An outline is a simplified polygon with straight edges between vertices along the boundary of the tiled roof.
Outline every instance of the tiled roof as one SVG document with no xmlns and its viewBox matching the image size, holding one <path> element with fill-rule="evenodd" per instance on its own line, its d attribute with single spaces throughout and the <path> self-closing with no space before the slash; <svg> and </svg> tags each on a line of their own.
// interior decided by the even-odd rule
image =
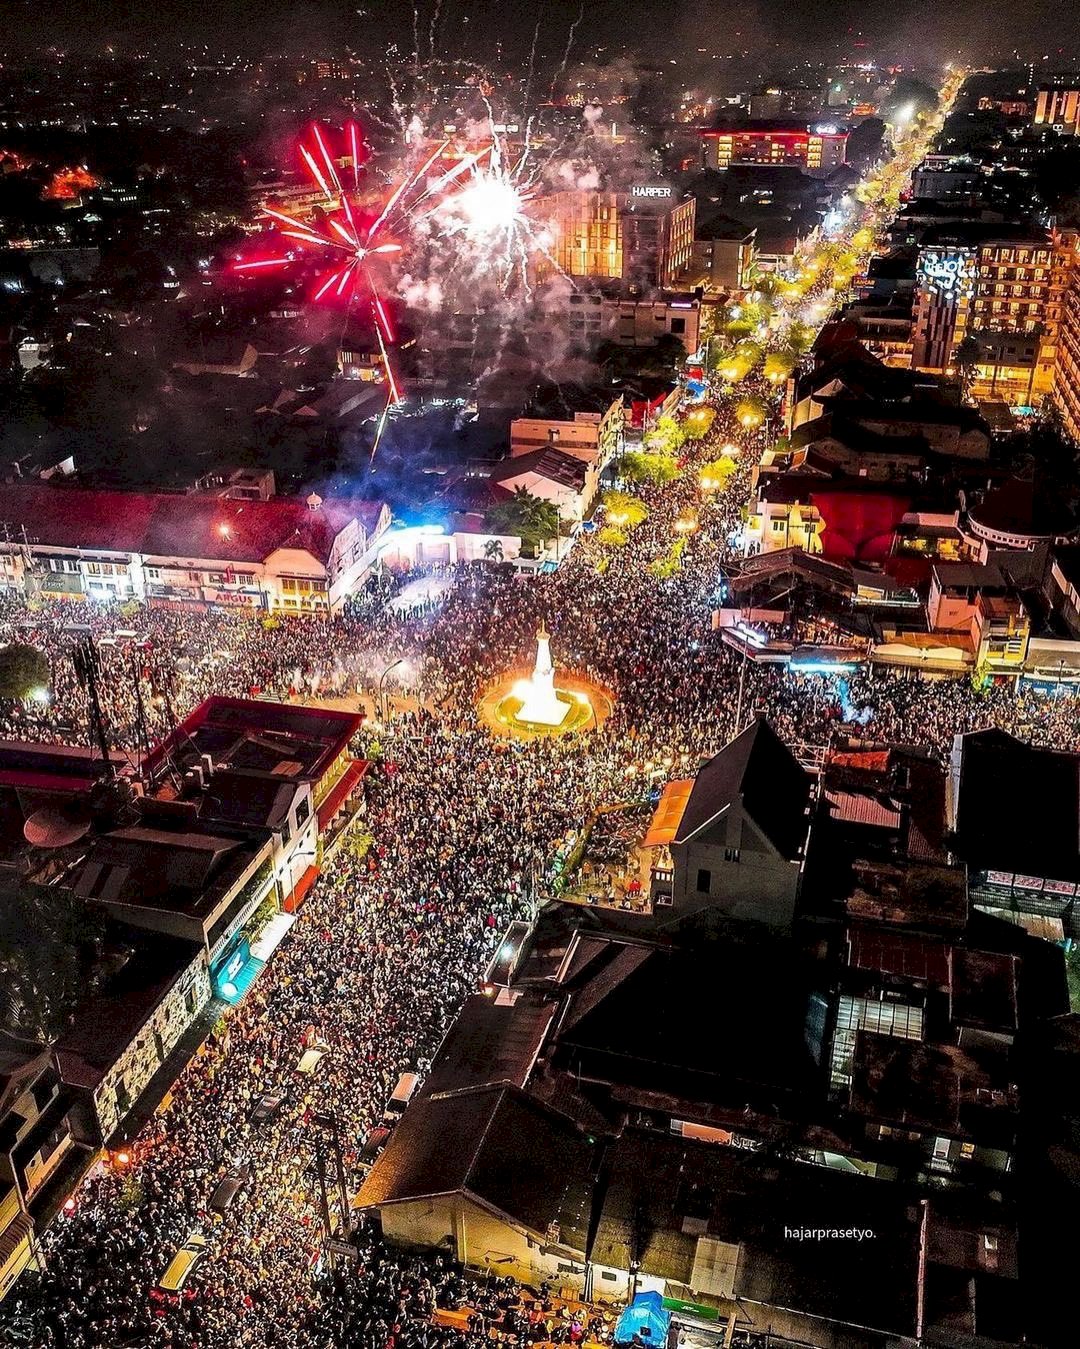
<svg viewBox="0 0 1080 1349">
<path fill-rule="evenodd" d="M 37 546 L 208 559 L 229 563 L 262 562 L 279 548 L 303 549 L 325 564 L 329 559 L 335 538 L 356 517 L 369 532 L 377 521 L 381 503 L 326 499 L 316 510 L 296 498 L 275 498 L 268 501 L 232 500 L 195 495 L 138 493 L 58 488 L 41 485 L 0 485 L 0 518 L 17 523 Z"/>
<path fill-rule="evenodd" d="M 586 479 L 586 466 L 584 462 L 556 448 L 545 447 L 508 460 L 491 475 L 494 482 L 507 483 L 534 474 L 557 484 L 578 491 L 582 490 Z"/>
</svg>

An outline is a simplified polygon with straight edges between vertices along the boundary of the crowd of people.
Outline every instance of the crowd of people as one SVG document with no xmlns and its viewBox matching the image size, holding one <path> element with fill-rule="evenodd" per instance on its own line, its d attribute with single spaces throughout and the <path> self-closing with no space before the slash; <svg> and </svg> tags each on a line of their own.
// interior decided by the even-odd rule
<svg viewBox="0 0 1080 1349">
<path fill-rule="evenodd" d="M 131 751 L 166 731 L 209 694 L 369 698 L 389 669 L 409 693 L 408 711 L 364 729 L 356 751 L 372 760 L 359 847 L 348 833 L 328 861 L 289 935 L 242 1003 L 225 1016 L 172 1091 L 171 1102 L 125 1150 L 125 1164 L 98 1165 L 43 1240 L 44 1267 L 23 1276 L 0 1306 L 0 1344 L 52 1349 L 480 1349 L 494 1338 L 517 1344 L 580 1343 L 608 1337 L 612 1318 L 570 1311 L 548 1292 L 461 1270 L 447 1256 L 402 1252 L 386 1245 L 367 1216 L 352 1214 L 354 1257 L 328 1260 L 315 1160 L 330 1116 L 341 1143 L 348 1191 L 359 1185 L 361 1149 L 403 1070 L 423 1072 L 510 920 L 534 914 L 553 850 L 597 805 L 644 800 L 659 781 L 689 773 L 759 712 L 791 743 L 822 745 L 840 728 L 879 740 L 919 743 L 944 756 L 956 732 L 995 724 L 1047 743 L 1078 743 L 1073 701 L 866 673 L 835 681 L 747 663 L 711 629 L 722 564 L 736 552 L 750 465 L 765 435 L 739 424 L 734 397 L 717 397 L 715 421 L 700 440 L 688 442 L 677 482 L 640 489 L 648 514 L 621 545 L 597 535 L 581 537 L 557 572 L 524 577 L 510 565 L 487 563 L 448 569 L 426 599 L 401 603 L 401 578 L 376 576 L 345 614 L 326 619 L 89 605 L 76 616 L 61 603 L 5 600 L 0 608 L 0 641 L 21 640 L 44 650 L 53 672 L 49 701 L 6 709 L 0 731 L 15 738 L 87 741 L 87 702 L 70 657 L 74 642 L 89 630 L 100 654 L 104 708 L 113 744 Z M 540 622 L 551 632 L 555 662 L 608 688 L 614 709 L 602 727 L 566 739 L 498 740 L 478 724 L 475 705 L 488 684 L 531 659 Z M 206 1251 L 179 1296 L 156 1287 L 173 1254 L 195 1231 L 207 1237 Z M 698 472 L 726 443 L 741 447 L 740 468 L 723 491 L 701 491 Z M 223 1216 L 212 1213 L 211 1198 L 222 1177 L 238 1167 L 249 1179 Z M 324 1052 L 313 1075 L 295 1072 L 302 1049 L 316 1043 Z M 687 540 L 677 567 L 657 568 L 677 536 Z M 255 1105 L 266 1097 L 280 1098 L 267 1119 Z"/>
<path fill-rule="evenodd" d="M 372 693 L 389 664 L 405 658 L 413 707 L 386 726 L 369 725 L 357 750 L 374 759 L 363 830 L 375 840 L 366 854 L 344 840 L 270 966 L 177 1084 L 170 1107 L 136 1139 L 127 1168 L 99 1168 L 45 1239 L 46 1268 L 23 1278 L 0 1308 L 0 1344 L 32 1344 L 37 1349 L 98 1349 L 102 1346 L 361 1346 L 379 1349 L 477 1348 L 495 1334 L 570 1339 L 572 1325 L 501 1307 L 449 1263 L 390 1251 L 364 1218 L 358 1224 L 355 1261 L 326 1268 L 313 1161 L 317 1115 L 332 1114 L 341 1134 L 350 1189 L 358 1183 L 357 1156 L 402 1070 L 423 1071 L 509 920 L 532 913 L 553 847 L 598 804 L 643 798 L 659 780 L 691 771 L 758 710 L 790 741 L 821 743 L 845 723 L 867 736 L 919 743 L 945 753 L 955 731 L 994 724 L 1063 744 L 1077 740 L 1071 701 L 1030 703 L 1010 690 L 977 694 L 968 682 L 931 683 L 878 676 L 830 680 L 744 665 L 710 628 L 720 569 L 738 536 L 744 467 L 725 493 L 700 494 L 696 471 L 725 441 L 738 441 L 748 462 L 759 443 L 722 403 L 707 437 L 688 446 L 682 478 L 673 485 L 642 490 L 649 515 L 622 547 L 585 537 L 551 576 L 522 577 L 511 566 L 482 564 L 448 572 L 440 604 L 394 605 L 401 581 L 380 577 L 341 618 L 266 624 L 253 616 L 145 610 L 80 614 L 99 640 L 107 714 L 116 742 L 135 747 L 140 700 L 158 733 L 209 693 L 303 695 Z M 531 656 L 541 619 L 551 632 L 556 663 L 605 685 L 614 711 L 601 729 L 570 739 L 496 740 L 477 724 L 475 702 L 488 683 Z M 65 610 L 6 603 L 4 629 L 46 650 L 54 672 L 51 703 L 12 713 L 4 730 L 19 736 L 85 736 L 85 704 L 65 651 L 73 640 Z M 171 1255 L 195 1229 L 208 1234 L 208 1251 L 179 1298 L 154 1292 Z M 222 1219 L 212 1219 L 208 1202 L 224 1173 L 248 1165 L 253 1179 Z M 665 554 L 691 503 L 697 521 L 675 574 L 660 577 L 649 564 Z M 472 1298 L 465 1328 L 437 1324 L 433 1309 Z M 308 1079 L 294 1072 L 302 1047 L 314 1041 L 326 1049 L 318 1071 Z M 252 1106 L 267 1093 L 283 1099 L 271 1121 L 255 1123 Z"/>
</svg>

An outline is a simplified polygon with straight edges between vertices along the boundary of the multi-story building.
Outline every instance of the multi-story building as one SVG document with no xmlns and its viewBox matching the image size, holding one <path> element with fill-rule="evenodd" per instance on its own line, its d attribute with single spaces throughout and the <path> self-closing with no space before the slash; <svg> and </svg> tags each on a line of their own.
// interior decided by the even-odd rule
<svg viewBox="0 0 1080 1349">
<path fill-rule="evenodd" d="M 95 491 L 29 484 L 0 487 L 0 520 L 8 525 L 0 542 L 0 587 L 29 594 L 106 602 L 140 599 L 150 603 L 244 607 L 289 614 L 336 612 L 374 565 L 380 539 L 390 524 L 390 509 L 383 503 L 318 498 L 246 500 L 206 496 Z"/>
<path fill-rule="evenodd" d="M 1038 88 L 1034 121 L 1037 126 L 1048 126 L 1063 135 L 1080 135 L 1080 79 L 1073 76 L 1058 83 Z"/>
<path fill-rule="evenodd" d="M 1061 316 L 1053 378 L 1053 398 L 1068 434 L 1075 440 L 1080 441 L 1080 235 L 1075 235 L 1073 241 L 1068 278 L 1062 289 Z"/>
<path fill-rule="evenodd" d="M 693 198 L 679 199 L 667 184 L 640 184 L 625 193 L 586 191 L 564 191 L 544 200 L 541 207 L 553 233 L 550 266 L 570 276 L 624 281 L 667 288 L 675 285 L 691 264 L 696 204 Z"/>
<path fill-rule="evenodd" d="M 820 89 L 801 85 L 792 84 L 783 86 L 773 85 L 763 87 L 751 93 L 748 102 L 749 117 L 755 121 L 766 121 L 779 117 L 812 116 L 821 110 L 823 100 Z"/>
<path fill-rule="evenodd" d="M 957 348 L 969 338 L 975 343 L 975 394 L 999 395 L 1014 405 L 1032 405 L 1049 392 L 1052 384 L 1063 304 L 1075 249 L 1073 236 L 994 226 L 962 226 L 929 234 L 918 253 L 912 367 L 935 372 L 955 368 Z"/>
<path fill-rule="evenodd" d="M 698 225 L 696 230 L 691 277 L 693 282 L 713 291 L 734 292 L 748 288 L 757 257 L 756 242 L 757 229 L 735 219 L 721 215 Z"/>
<path fill-rule="evenodd" d="M 805 122 L 791 123 L 773 121 L 765 123 L 749 123 L 702 132 L 702 164 L 706 169 L 723 170 L 736 164 L 776 167 L 797 167 L 813 177 L 825 177 L 846 161 L 847 133 L 831 123 L 809 126 Z"/>
<path fill-rule="evenodd" d="M 4 1297 L 22 1270 L 37 1259 L 37 1237 L 55 1214 L 66 1190 L 86 1166 L 90 1154 L 78 1146 L 73 1133 L 71 1114 L 74 1098 L 61 1081 L 51 1054 L 45 1046 L 1 1032 L 0 1037 L 0 1300 Z"/>
<path fill-rule="evenodd" d="M 554 447 L 602 470 L 622 450 L 626 416 L 622 394 L 612 400 L 607 391 L 599 398 L 584 391 L 581 400 L 587 406 L 563 409 L 561 416 L 554 415 L 546 406 L 527 407 L 525 416 L 512 420 L 510 428 L 510 457 L 519 457 L 541 448 Z M 589 405 L 604 402 L 604 407 Z"/>
<path fill-rule="evenodd" d="M 111 1140 L 211 998 L 211 985 L 204 950 L 180 939 L 135 935 L 120 954 L 119 967 L 75 1011 L 72 1024 L 61 1036 L 53 1050 L 61 1079 L 78 1097 L 73 1118 L 76 1139 L 89 1147 L 99 1147 Z"/>
<path fill-rule="evenodd" d="M 579 287 L 567 297 L 566 315 L 572 339 L 582 347 L 591 348 L 604 341 L 627 347 L 652 347 L 663 335 L 678 337 L 689 356 L 698 349 L 700 328 L 700 301 L 691 293 L 649 298 L 627 298 L 615 293 Z"/>
<path fill-rule="evenodd" d="M 982 177 L 979 166 L 966 157 L 945 155 L 930 155 L 914 170 L 910 196 L 916 199 L 925 199 L 969 206 L 975 206 L 979 200 Z"/>
</svg>

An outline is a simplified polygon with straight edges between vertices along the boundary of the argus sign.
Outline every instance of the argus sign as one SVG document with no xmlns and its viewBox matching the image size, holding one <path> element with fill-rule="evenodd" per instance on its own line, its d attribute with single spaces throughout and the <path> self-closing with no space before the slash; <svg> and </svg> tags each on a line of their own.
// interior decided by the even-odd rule
<svg viewBox="0 0 1080 1349">
<path fill-rule="evenodd" d="M 931 250 L 921 259 L 920 270 L 923 279 L 929 290 L 940 295 L 951 297 L 957 294 L 971 278 L 971 253 L 964 251 L 947 251 Z"/>
<path fill-rule="evenodd" d="M 662 199 L 671 198 L 674 190 L 668 185 L 633 185 L 630 190 L 631 197 L 655 199 Z"/>
</svg>

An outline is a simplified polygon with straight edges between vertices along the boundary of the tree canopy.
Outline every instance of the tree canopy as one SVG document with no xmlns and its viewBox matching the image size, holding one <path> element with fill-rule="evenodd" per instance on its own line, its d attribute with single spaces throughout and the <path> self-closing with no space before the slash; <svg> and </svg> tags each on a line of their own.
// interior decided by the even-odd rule
<svg viewBox="0 0 1080 1349">
<path fill-rule="evenodd" d="M 662 485 L 672 481 L 679 476 L 678 465 L 673 455 L 657 453 L 647 453 L 632 451 L 622 455 L 619 471 L 622 478 L 629 483 Z"/>
<path fill-rule="evenodd" d="M 559 513 L 555 505 L 536 496 L 523 486 L 514 490 L 512 497 L 493 506 L 488 512 L 488 523 L 495 533 L 519 537 L 524 545 L 533 550 L 547 540 L 557 536 L 559 525 Z"/>
<path fill-rule="evenodd" d="M 0 698 L 24 700 L 49 688 L 51 677 L 49 662 L 41 650 L 26 644 L 16 642 L 0 649 Z"/>
<path fill-rule="evenodd" d="M 603 492 L 602 501 L 607 523 L 621 530 L 631 529 L 641 524 L 648 516 L 648 508 L 640 498 L 630 493 L 615 489 Z"/>
</svg>

